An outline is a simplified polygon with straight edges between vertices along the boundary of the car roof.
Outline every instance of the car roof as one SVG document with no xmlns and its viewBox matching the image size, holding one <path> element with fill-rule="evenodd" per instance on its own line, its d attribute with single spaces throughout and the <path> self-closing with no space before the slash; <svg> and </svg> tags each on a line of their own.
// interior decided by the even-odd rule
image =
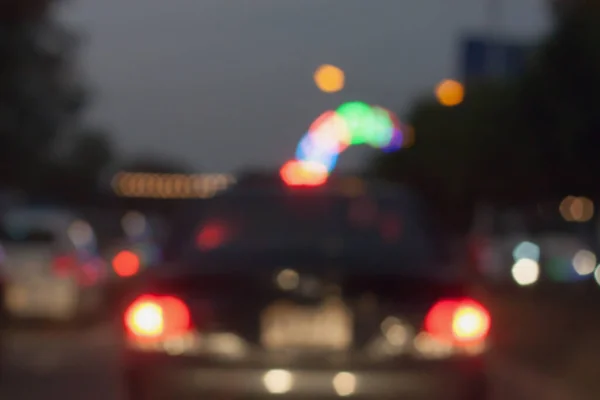
<svg viewBox="0 0 600 400">
<path fill-rule="evenodd" d="M 58 231 L 66 229 L 72 222 L 78 218 L 76 214 L 67 210 L 57 209 L 20 207 L 9 209 L 2 217 L 2 224 L 16 225 L 32 227 L 40 227 L 47 228 Z"/>
</svg>

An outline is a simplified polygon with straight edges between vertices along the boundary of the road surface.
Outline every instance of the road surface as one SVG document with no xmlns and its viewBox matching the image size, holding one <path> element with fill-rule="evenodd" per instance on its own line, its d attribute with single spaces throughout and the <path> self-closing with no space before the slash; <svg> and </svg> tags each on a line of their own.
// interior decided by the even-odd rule
<svg viewBox="0 0 600 400">
<path fill-rule="evenodd" d="M 120 400 L 121 396 L 117 369 L 119 365 L 117 347 L 116 333 L 108 323 L 104 325 L 80 331 L 41 331 L 36 332 L 10 331 L 4 345 L 6 350 L 2 361 L 3 373 L 0 383 L 0 399 L 36 400 L 40 399 L 51 400 Z"/>
<path fill-rule="evenodd" d="M 3 372 L 0 382 L 0 399 L 39 400 L 123 400 L 119 378 L 118 339 L 117 330 L 108 323 L 96 327 L 78 331 L 8 331 L 4 345 L 6 350 L 2 362 Z M 492 374 L 492 383 L 497 389 L 490 399 L 495 400 L 577 400 L 572 394 L 560 395 L 553 383 L 527 370 L 518 373 L 518 366 L 509 364 L 500 368 L 496 375 Z"/>
</svg>

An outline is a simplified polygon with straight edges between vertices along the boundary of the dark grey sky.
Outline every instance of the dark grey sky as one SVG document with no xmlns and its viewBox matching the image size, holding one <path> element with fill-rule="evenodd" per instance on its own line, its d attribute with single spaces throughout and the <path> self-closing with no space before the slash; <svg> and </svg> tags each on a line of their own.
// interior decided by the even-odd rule
<svg viewBox="0 0 600 400">
<path fill-rule="evenodd" d="M 63 13 L 66 20 L 88 31 L 89 41 L 82 54 L 83 68 L 98 91 L 98 99 L 89 117 L 110 127 L 123 153 L 155 153 L 184 160 L 199 169 L 207 171 L 230 171 L 245 166 L 276 166 L 293 155 L 295 145 L 312 120 L 322 112 L 346 100 L 365 100 L 403 111 L 418 92 L 428 91 L 441 79 L 456 75 L 456 51 L 459 35 L 465 31 L 482 30 L 485 26 L 485 0 L 100 0 L 71 0 Z M 536 37 L 548 27 L 542 0 L 503 0 L 502 29 L 513 36 Z M 311 80 L 314 69 L 323 62 L 341 66 L 347 74 L 347 88 L 339 94 L 327 95 L 318 91 Z M 340 159 L 341 166 L 356 167 L 364 156 L 364 152 L 352 151 Z"/>
</svg>

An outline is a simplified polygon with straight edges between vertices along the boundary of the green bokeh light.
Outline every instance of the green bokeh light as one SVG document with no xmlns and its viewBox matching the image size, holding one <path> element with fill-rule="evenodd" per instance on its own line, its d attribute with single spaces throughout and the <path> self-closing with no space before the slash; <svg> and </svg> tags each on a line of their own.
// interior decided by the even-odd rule
<svg viewBox="0 0 600 400">
<path fill-rule="evenodd" d="M 391 142 L 394 129 L 394 123 L 390 117 L 389 113 L 385 109 L 378 107 L 372 107 L 372 111 L 371 132 L 368 138 L 368 144 L 376 148 L 381 148 L 386 146 Z"/>
<path fill-rule="evenodd" d="M 573 280 L 576 275 L 572 266 L 571 259 L 563 257 L 553 257 L 545 261 L 545 269 L 547 274 L 550 279 L 556 282 L 567 282 Z"/>
<path fill-rule="evenodd" d="M 351 145 L 356 145 L 368 143 L 372 128 L 373 114 L 371 106 L 362 102 L 347 102 L 349 103 L 342 104 L 336 111 L 346 122 L 351 138 Z"/>
</svg>

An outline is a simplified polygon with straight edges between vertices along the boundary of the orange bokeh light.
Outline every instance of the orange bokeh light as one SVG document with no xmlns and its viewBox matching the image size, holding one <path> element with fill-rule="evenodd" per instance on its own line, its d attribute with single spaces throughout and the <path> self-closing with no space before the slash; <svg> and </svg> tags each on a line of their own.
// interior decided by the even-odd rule
<svg viewBox="0 0 600 400">
<path fill-rule="evenodd" d="M 345 82 L 345 75 L 343 71 L 339 68 L 333 65 L 325 64 L 317 68 L 314 75 L 314 79 L 317 86 L 320 90 L 326 93 L 334 93 L 339 91 L 343 89 Z"/>
<path fill-rule="evenodd" d="M 284 164 L 280 171 L 281 179 L 289 186 L 319 186 L 325 183 L 328 177 L 328 171 L 325 165 L 319 163 L 294 160 L 291 160 Z"/>
<path fill-rule="evenodd" d="M 465 92 L 464 87 L 460 82 L 453 80 L 444 80 L 436 86 L 435 93 L 438 100 L 441 105 L 449 107 L 459 105 L 463 101 Z"/>
</svg>

